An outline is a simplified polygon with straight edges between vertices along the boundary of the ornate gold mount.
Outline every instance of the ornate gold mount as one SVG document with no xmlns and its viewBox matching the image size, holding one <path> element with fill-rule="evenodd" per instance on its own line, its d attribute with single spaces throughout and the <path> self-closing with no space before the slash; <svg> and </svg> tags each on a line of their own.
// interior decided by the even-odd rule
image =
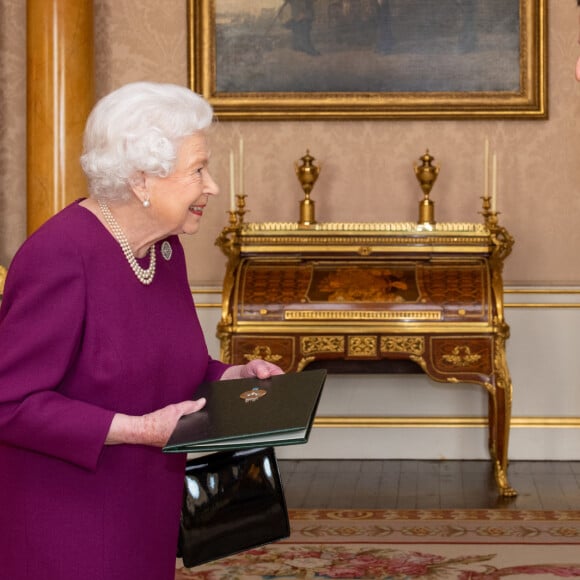
<svg viewBox="0 0 580 580">
<path fill-rule="evenodd" d="M 229 216 L 228 225 L 223 228 L 215 242 L 225 255 L 231 258 L 234 253 L 234 245 L 239 243 L 239 236 L 244 220 L 244 216 L 248 211 L 246 208 L 246 194 L 240 195 L 236 195 L 236 209 L 227 212 Z"/>
<path fill-rule="evenodd" d="M 315 215 L 315 207 L 314 202 L 310 198 L 310 194 L 319 175 L 321 169 L 319 165 L 314 165 L 315 158 L 310 155 L 309 150 L 307 150 L 306 155 L 301 158 L 302 164 L 295 163 L 295 168 L 296 174 L 306 197 L 300 202 L 300 219 L 299 224 L 305 226 L 316 224 Z"/>
<path fill-rule="evenodd" d="M 483 201 L 481 214 L 483 215 L 485 226 L 489 229 L 494 247 L 495 266 L 502 268 L 504 260 L 508 257 L 514 244 L 514 239 L 505 227 L 499 225 L 499 221 L 498 217 L 500 212 L 491 210 L 491 197 L 487 196 L 480 197 Z"/>
<path fill-rule="evenodd" d="M 482 211 L 478 212 L 483 216 L 484 222 L 489 229 L 492 229 L 498 225 L 498 216 L 500 212 L 492 211 L 491 206 L 491 196 L 481 196 L 482 202 Z"/>
<path fill-rule="evenodd" d="M 419 203 L 419 216 L 418 223 L 428 229 L 435 224 L 434 211 L 434 202 L 429 199 L 430 192 L 437 178 L 439 171 L 439 166 L 432 165 L 434 157 L 429 154 L 428 148 L 425 154 L 419 158 L 421 165 L 415 165 L 414 170 L 418 181 L 423 192 L 424 198 Z"/>
<path fill-rule="evenodd" d="M 238 229 L 244 222 L 244 216 L 248 211 L 246 208 L 246 199 L 247 195 L 244 194 L 242 195 L 237 194 L 236 197 L 236 209 L 233 211 L 228 211 L 229 217 L 229 223 L 230 227 L 234 227 L 234 229 Z"/>
</svg>

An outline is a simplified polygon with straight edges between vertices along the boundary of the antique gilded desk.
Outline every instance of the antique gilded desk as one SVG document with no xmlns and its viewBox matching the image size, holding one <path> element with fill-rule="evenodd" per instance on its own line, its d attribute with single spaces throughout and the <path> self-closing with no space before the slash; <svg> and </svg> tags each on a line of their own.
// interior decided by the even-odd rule
<svg viewBox="0 0 580 580">
<path fill-rule="evenodd" d="M 435 381 L 477 383 L 488 391 L 488 444 L 499 494 L 514 497 L 517 493 L 508 483 L 507 474 L 512 388 L 504 347 L 510 331 L 504 319 L 502 270 L 504 260 L 510 252 L 514 241 L 506 230 L 497 224 L 497 214 L 484 210 L 484 223 L 441 223 L 426 228 L 414 223 L 324 223 L 305 226 L 297 223 L 243 223 L 243 212 L 230 212 L 230 222 L 216 241 L 228 258 L 223 291 L 222 316 L 218 328 L 222 360 L 241 365 L 256 357 L 272 361 L 287 371 L 299 371 L 314 363 L 331 365 L 332 361 L 353 362 L 371 369 L 378 362 L 407 360 L 415 363 Z"/>
</svg>

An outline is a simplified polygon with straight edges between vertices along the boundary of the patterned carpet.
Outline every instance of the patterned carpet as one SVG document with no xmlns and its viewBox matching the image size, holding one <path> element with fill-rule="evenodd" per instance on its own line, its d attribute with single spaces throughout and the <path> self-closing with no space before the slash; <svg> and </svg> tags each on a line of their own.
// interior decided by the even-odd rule
<svg viewBox="0 0 580 580">
<path fill-rule="evenodd" d="M 580 511 L 453 510 L 290 510 L 292 535 L 286 540 L 191 569 L 178 566 L 176 579 L 231 580 L 315 578 L 372 579 L 484 580 L 535 578 L 539 579 L 580 577 Z"/>
</svg>

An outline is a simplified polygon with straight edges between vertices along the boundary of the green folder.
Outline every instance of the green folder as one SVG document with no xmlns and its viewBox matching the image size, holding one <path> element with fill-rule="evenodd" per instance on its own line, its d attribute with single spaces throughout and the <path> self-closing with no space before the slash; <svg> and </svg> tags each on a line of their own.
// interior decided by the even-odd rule
<svg viewBox="0 0 580 580">
<path fill-rule="evenodd" d="M 206 397 L 207 403 L 201 411 L 181 417 L 163 451 L 186 453 L 287 445 L 307 443 L 327 374 L 325 368 L 273 376 L 265 380 L 253 378 L 218 381 L 202 384 L 196 392 L 195 398 Z"/>
</svg>

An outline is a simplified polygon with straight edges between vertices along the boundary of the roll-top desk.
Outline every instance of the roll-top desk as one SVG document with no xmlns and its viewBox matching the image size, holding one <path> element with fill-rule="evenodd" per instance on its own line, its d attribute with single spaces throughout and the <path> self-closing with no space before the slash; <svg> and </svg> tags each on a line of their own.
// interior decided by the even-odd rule
<svg viewBox="0 0 580 580">
<path fill-rule="evenodd" d="M 243 223 L 243 212 L 231 212 L 230 223 L 216 241 L 228 258 L 224 282 L 221 320 L 218 327 L 222 360 L 241 365 L 256 357 L 276 363 L 286 371 L 300 371 L 310 364 L 352 364 L 372 372 L 373 365 L 412 361 L 435 381 L 478 383 L 488 392 L 488 440 L 496 482 L 501 496 L 517 495 L 507 480 L 507 457 L 512 397 L 512 387 L 504 347 L 510 331 L 504 319 L 502 269 L 514 241 L 507 231 L 497 224 L 497 215 L 485 211 L 483 223 L 441 223 L 426 227 L 412 223 L 323 223 L 306 226 L 295 223 Z"/>
</svg>

